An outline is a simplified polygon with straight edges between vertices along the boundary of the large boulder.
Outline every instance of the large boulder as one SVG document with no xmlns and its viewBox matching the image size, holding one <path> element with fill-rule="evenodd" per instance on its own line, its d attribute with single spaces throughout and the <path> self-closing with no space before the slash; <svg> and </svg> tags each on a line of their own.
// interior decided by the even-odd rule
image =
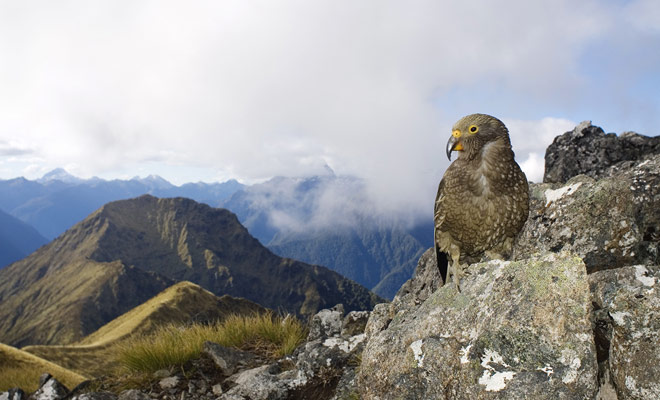
<svg viewBox="0 0 660 400">
<path fill-rule="evenodd" d="M 545 156 L 545 169 L 543 182 L 550 183 L 563 183 L 580 174 L 585 174 L 594 178 L 599 178 L 606 172 L 609 167 L 620 162 L 630 160 L 638 160 L 646 156 L 660 153 L 660 137 L 648 137 L 632 132 L 626 132 L 619 136 L 613 133 L 605 134 L 600 127 L 592 125 L 590 121 L 584 121 L 573 130 L 556 137 L 551 145 L 547 148 Z"/>
<path fill-rule="evenodd" d="M 416 398 L 487 399 L 491 398 L 522 399 L 593 398 L 597 390 L 597 365 L 590 318 L 591 306 L 585 266 L 580 258 L 568 252 L 558 254 L 546 253 L 524 261 L 508 262 L 497 260 L 472 265 L 469 269 L 470 274 L 462 281 L 460 294 L 449 284 L 432 293 L 418 306 L 414 306 L 414 301 L 394 301 L 387 310 L 384 305 L 376 309 L 367 327 L 369 336 L 359 372 L 359 390 L 364 399 Z"/>
<path fill-rule="evenodd" d="M 589 280 L 594 308 L 594 331 L 598 350 L 599 376 L 602 387 L 610 387 L 615 390 L 619 400 L 628 399 L 660 399 L 660 266 L 646 266 L 638 265 L 612 270 L 600 271 L 590 275 Z"/>
<path fill-rule="evenodd" d="M 514 259 L 523 259 L 534 252 L 545 251 L 557 252 L 567 250 L 577 254 L 583 259 L 589 272 L 640 264 L 657 264 L 660 256 L 660 176 L 660 154 L 635 162 L 628 162 L 615 165 L 608 170 L 611 174 L 598 180 L 585 175 L 579 175 L 572 178 L 565 184 L 534 184 L 530 186 L 530 210 L 529 217 L 514 247 Z"/>
</svg>

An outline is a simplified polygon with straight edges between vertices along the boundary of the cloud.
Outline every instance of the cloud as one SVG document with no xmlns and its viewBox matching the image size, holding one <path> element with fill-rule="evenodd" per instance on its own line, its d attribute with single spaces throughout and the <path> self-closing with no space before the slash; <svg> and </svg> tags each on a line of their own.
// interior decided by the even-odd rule
<svg viewBox="0 0 660 400">
<path fill-rule="evenodd" d="M 0 53 L 6 62 L 0 63 L 0 110 L 0 141 L 20 135 L 51 166 L 72 165 L 71 172 L 81 176 L 135 175 L 129 171 L 151 165 L 177 175 L 208 169 L 215 175 L 255 182 L 277 175 L 296 176 L 322 173 L 326 164 L 339 173 L 363 177 L 382 210 L 408 208 L 424 211 L 431 208 L 437 184 L 448 163 L 442 152 L 452 123 L 468 112 L 490 112 L 506 121 L 527 121 L 523 132 L 542 132 L 543 140 L 518 135 L 515 122 L 510 126 L 518 159 L 537 163 L 551 128 L 566 129 L 562 123 L 553 127 L 548 121 L 595 118 L 581 113 L 584 96 L 592 83 L 580 57 L 594 43 L 605 43 L 621 29 L 617 17 L 623 6 L 595 1 L 528 2 L 368 1 L 355 2 L 241 1 L 212 2 L 96 2 L 74 1 L 0 5 Z M 650 2 L 634 2 L 642 7 L 653 7 Z M 636 15 L 632 6 L 626 18 Z"/>
<path fill-rule="evenodd" d="M 4 141 L 0 139 L 0 156 L 4 157 L 7 156 L 21 156 L 31 154 L 32 150 L 23 147 L 19 144 Z"/>
</svg>

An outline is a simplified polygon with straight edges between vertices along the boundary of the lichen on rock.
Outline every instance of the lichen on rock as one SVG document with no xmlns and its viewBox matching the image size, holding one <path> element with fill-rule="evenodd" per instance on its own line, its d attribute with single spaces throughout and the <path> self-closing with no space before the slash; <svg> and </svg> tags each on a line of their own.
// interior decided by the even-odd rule
<svg viewBox="0 0 660 400">
<path fill-rule="evenodd" d="M 361 394 L 366 399 L 391 398 L 463 398 L 468 399 L 491 398 L 589 398 L 595 395 L 597 367 L 590 318 L 590 301 L 585 267 L 580 258 L 570 253 L 565 252 L 558 254 L 548 253 L 534 256 L 527 261 L 504 262 L 497 260 L 472 265 L 459 293 L 451 286 L 441 287 L 417 307 L 410 308 L 401 303 L 398 310 L 394 304 L 394 316 L 385 329 L 372 333 L 364 351 L 359 376 Z"/>
</svg>

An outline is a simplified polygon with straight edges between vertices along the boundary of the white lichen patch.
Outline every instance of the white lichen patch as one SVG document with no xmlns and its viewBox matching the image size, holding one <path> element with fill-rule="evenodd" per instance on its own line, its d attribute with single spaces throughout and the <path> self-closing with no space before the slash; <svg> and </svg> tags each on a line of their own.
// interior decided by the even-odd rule
<svg viewBox="0 0 660 400">
<path fill-rule="evenodd" d="M 645 286 L 651 287 L 655 285 L 655 278 L 653 277 L 647 276 L 648 271 L 646 267 L 642 265 L 639 265 L 635 266 L 635 276 L 638 281 L 639 281 Z"/>
<path fill-rule="evenodd" d="M 570 368 L 566 373 L 562 379 L 562 383 L 569 384 L 575 382 L 578 376 L 578 371 L 581 366 L 581 362 L 579 358 L 578 359 L 577 357 L 572 359 L 569 366 Z"/>
<path fill-rule="evenodd" d="M 555 202 L 564 196 L 568 194 L 573 194 L 582 184 L 582 182 L 577 182 L 577 183 L 565 186 L 561 188 L 555 190 L 549 189 L 544 192 L 545 197 L 546 201 L 546 207 L 551 203 Z"/>
<path fill-rule="evenodd" d="M 495 364 L 510 368 L 510 366 L 504 362 L 503 357 L 496 352 L 486 348 L 481 364 L 484 368 L 483 375 L 479 378 L 478 383 L 482 385 L 486 386 L 486 391 L 499 391 L 505 388 L 508 381 L 512 380 L 516 373 L 512 371 L 498 371 L 490 364 Z"/>
<path fill-rule="evenodd" d="M 615 323 L 620 326 L 626 325 L 625 324 L 625 317 L 627 316 L 631 316 L 630 312 L 619 311 L 618 312 L 614 312 L 610 313 L 610 315 Z"/>
<path fill-rule="evenodd" d="M 414 357 L 417 362 L 418 367 L 423 367 L 423 365 L 424 355 L 422 350 L 423 340 L 420 339 L 410 344 L 410 348 L 413 352 Z"/>
<path fill-rule="evenodd" d="M 537 368 L 537 370 L 546 373 L 549 379 L 554 373 L 554 369 L 551 366 L 547 365 L 542 368 Z"/>
<path fill-rule="evenodd" d="M 337 347 L 346 353 L 350 353 L 354 349 L 367 338 L 365 333 L 351 337 L 347 340 L 340 338 L 336 337 L 328 338 L 323 342 L 323 346 L 330 348 Z"/>
<path fill-rule="evenodd" d="M 472 345 L 468 345 L 468 346 L 461 349 L 460 352 L 461 356 L 460 360 L 461 364 L 465 364 L 469 362 L 469 360 L 468 356 Z"/>
</svg>

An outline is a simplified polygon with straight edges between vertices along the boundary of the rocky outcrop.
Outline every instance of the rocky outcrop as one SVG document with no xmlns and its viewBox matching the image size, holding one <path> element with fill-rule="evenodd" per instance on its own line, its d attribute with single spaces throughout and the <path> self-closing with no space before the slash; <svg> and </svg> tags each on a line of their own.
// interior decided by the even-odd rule
<svg viewBox="0 0 660 400">
<path fill-rule="evenodd" d="M 432 248 L 420 258 L 414 277 L 403 286 L 390 304 L 375 306 L 366 328 L 367 342 L 359 375 L 358 389 L 365 399 L 412 398 L 469 399 L 577 398 L 609 400 L 660 398 L 660 357 L 658 348 L 660 325 L 660 301 L 657 294 L 660 246 L 660 164 L 659 138 L 647 138 L 636 134 L 606 135 L 598 128 L 584 123 L 572 132 L 556 139 L 546 155 L 548 180 L 556 183 L 530 184 L 531 204 L 529 218 L 514 247 L 513 261 L 487 261 L 469 266 L 470 275 L 461 283 L 462 293 L 442 286 Z"/>
<path fill-rule="evenodd" d="M 597 390 L 597 366 L 590 319 L 591 308 L 586 272 L 583 262 L 576 256 L 566 252 L 558 254 L 549 253 L 518 262 L 491 261 L 472 265 L 459 293 L 450 285 L 438 289 L 416 308 L 410 309 L 404 305 L 399 311 L 394 303 L 390 312 L 380 317 L 374 315 L 369 323 L 388 327 L 378 332 L 368 328 L 370 335 L 363 355 L 359 376 L 359 390 L 364 399 L 405 398 L 431 398 L 472 399 L 493 398 L 522 399 L 593 398 Z M 377 320 L 390 317 L 389 323 Z"/>
<path fill-rule="evenodd" d="M 354 330 L 356 326 L 365 325 L 368 312 L 352 312 L 343 318 L 343 306 L 338 306 L 333 309 L 323 310 L 312 318 L 308 341 L 298 349 L 292 357 L 281 360 L 275 363 L 239 372 L 226 380 L 232 387 L 220 396 L 219 400 L 240 400 L 249 399 L 253 400 L 280 399 L 342 399 L 355 394 L 355 373 L 358 357 L 363 348 L 365 336 L 363 332 Z"/>
<path fill-rule="evenodd" d="M 638 264 L 658 264 L 660 260 L 660 184 L 660 153 L 635 163 L 630 162 L 613 166 L 608 170 L 609 175 L 597 180 L 582 174 L 572 178 L 565 184 L 534 184 L 530 186 L 530 209 L 529 218 L 514 247 L 514 259 L 523 259 L 535 252 L 549 251 L 556 252 L 566 250 L 576 253 L 583 259 L 589 272 Z"/>
<path fill-rule="evenodd" d="M 584 121 L 573 130 L 556 137 L 551 145 L 547 148 L 545 156 L 545 169 L 543 183 L 563 183 L 580 174 L 588 175 L 593 178 L 598 178 L 604 175 L 609 167 L 622 161 L 639 160 L 647 156 L 660 154 L 660 137 L 649 137 L 632 132 L 626 132 L 619 136 L 613 133 L 605 134 L 600 127 L 591 125 L 591 121 Z"/>
<path fill-rule="evenodd" d="M 598 348 L 599 377 L 603 387 L 611 386 L 610 390 L 616 390 L 619 399 L 651 399 L 660 398 L 660 325 L 660 267 L 637 265 L 614 270 L 600 271 L 588 276 L 594 308 L 594 322 L 595 342 Z"/>
</svg>

